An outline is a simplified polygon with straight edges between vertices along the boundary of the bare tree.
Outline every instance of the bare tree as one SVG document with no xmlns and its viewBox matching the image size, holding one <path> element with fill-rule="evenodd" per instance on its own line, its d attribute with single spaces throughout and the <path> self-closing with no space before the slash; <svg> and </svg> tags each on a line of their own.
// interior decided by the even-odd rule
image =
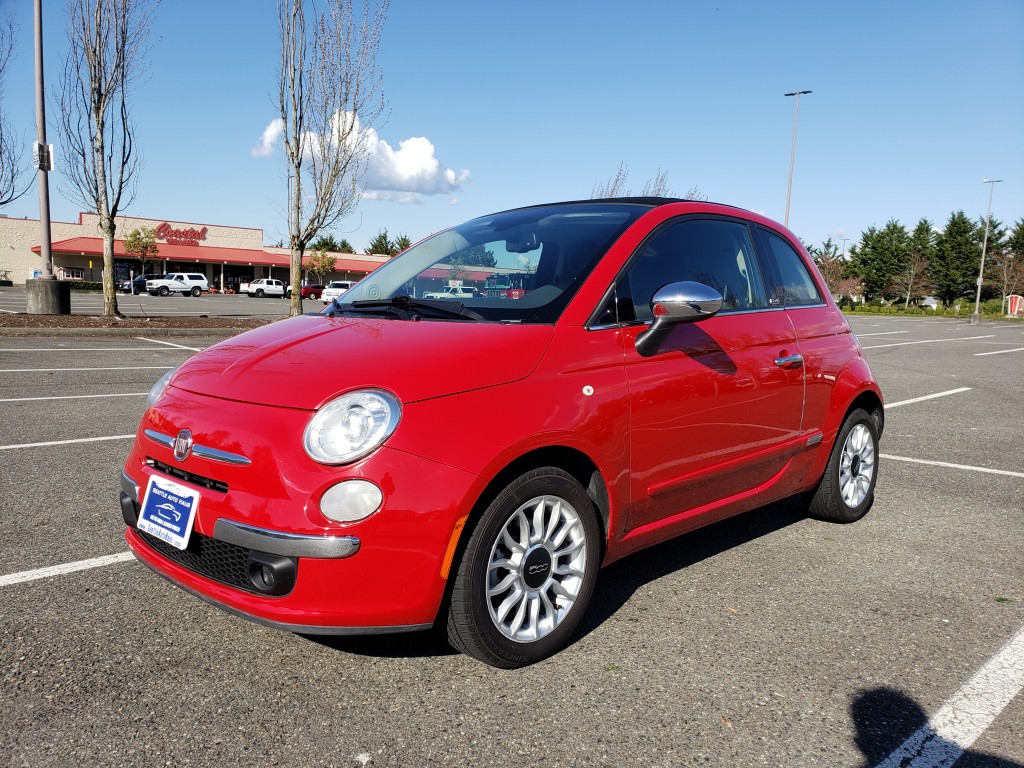
<svg viewBox="0 0 1024 768">
<path fill-rule="evenodd" d="M 73 188 L 65 191 L 69 198 L 97 214 L 104 243 L 103 287 L 105 316 L 119 316 L 114 278 L 114 244 L 117 215 L 133 201 L 140 159 L 135 144 L 135 134 L 128 103 L 130 89 L 142 72 L 148 34 L 152 24 L 153 8 L 149 0 L 69 0 L 69 45 L 59 97 L 59 112 L 67 159 L 67 175 Z"/>
<path fill-rule="evenodd" d="M 3 85 L 6 80 L 6 70 L 12 54 L 16 29 L 14 24 L 12 12 L 8 9 L 7 13 L 0 21 L 0 206 L 6 205 L 24 195 L 31 186 L 32 177 L 27 166 L 23 161 L 23 142 L 19 141 L 4 118 L 3 99 Z"/>
<path fill-rule="evenodd" d="M 908 253 L 901 270 L 893 276 L 892 285 L 893 290 L 897 291 L 904 296 L 905 301 L 904 308 L 909 308 L 909 303 L 915 292 L 920 293 L 928 289 L 927 273 L 930 263 L 926 255 L 912 248 Z"/>
<path fill-rule="evenodd" d="M 307 23 L 305 8 L 307 0 L 278 0 L 277 8 L 281 45 L 278 102 L 288 175 L 288 225 L 292 292 L 290 315 L 301 314 L 301 289 L 302 259 L 307 245 L 322 231 L 331 227 L 354 210 L 361 196 L 361 183 L 371 148 L 371 128 L 385 113 L 381 73 L 376 60 L 390 0 L 366 0 L 361 17 L 357 18 L 351 0 L 327 0 L 326 10 Z"/>
<path fill-rule="evenodd" d="M 631 170 L 622 161 L 616 172 L 607 182 L 598 184 L 592 188 L 591 199 L 598 199 L 633 196 L 632 189 L 626 184 Z M 674 197 L 675 194 L 668 185 L 667 178 L 667 171 L 659 168 L 657 174 L 652 178 L 646 181 L 640 193 L 640 197 Z M 683 199 L 705 201 L 708 197 L 702 194 L 697 186 L 693 186 L 688 191 Z"/>
</svg>

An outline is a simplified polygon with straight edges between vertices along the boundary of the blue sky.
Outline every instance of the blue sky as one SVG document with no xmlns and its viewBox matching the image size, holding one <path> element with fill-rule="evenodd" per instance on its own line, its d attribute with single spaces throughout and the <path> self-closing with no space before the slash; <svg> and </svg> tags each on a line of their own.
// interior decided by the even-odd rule
<svg viewBox="0 0 1024 768">
<path fill-rule="evenodd" d="M 661 169 L 679 196 L 695 185 L 711 199 L 784 219 L 794 107 L 789 91 L 814 90 L 801 100 L 790 226 L 808 244 L 846 237 L 854 244 L 864 229 L 895 217 L 911 228 L 923 216 L 940 226 L 954 209 L 984 216 L 990 191 L 983 178 L 1004 178 L 995 188 L 993 216 L 1009 223 L 1024 216 L 1024 2 L 1018 0 L 852 3 L 727 0 L 515 2 L 393 0 L 380 57 L 390 117 L 378 128 L 380 169 L 392 163 L 391 191 L 363 200 L 355 214 L 333 230 L 362 251 L 380 228 L 418 238 L 477 215 L 532 203 L 585 198 L 625 161 L 636 193 Z M 278 45 L 273 0 L 164 0 L 157 12 L 147 73 L 132 101 L 145 161 L 136 201 L 125 213 L 159 219 L 264 228 L 267 244 L 286 237 L 284 174 L 279 144 L 264 156 L 255 151 L 273 118 Z M 4 116 L 33 141 L 32 6 L 28 0 L 0 0 L 0 9 L 13 8 L 20 31 L 15 59 L 4 87 Z M 66 42 L 64 1 L 43 0 L 47 86 L 55 94 Z M 56 147 L 58 170 L 50 177 L 53 218 L 73 221 L 79 208 L 62 195 L 60 134 L 51 126 L 48 138 Z M 34 190 L 2 213 L 35 218 L 39 213 Z"/>
</svg>

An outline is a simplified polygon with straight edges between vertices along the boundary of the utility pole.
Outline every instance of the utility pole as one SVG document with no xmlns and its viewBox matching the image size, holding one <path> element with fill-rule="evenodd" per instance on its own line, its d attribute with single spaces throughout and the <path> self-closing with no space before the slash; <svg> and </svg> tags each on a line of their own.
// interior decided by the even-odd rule
<svg viewBox="0 0 1024 768">
<path fill-rule="evenodd" d="M 26 280 L 27 313 L 32 314 L 70 314 L 70 286 L 57 281 L 54 276 L 51 243 L 51 229 L 48 182 L 48 173 L 52 168 L 51 150 L 46 140 L 45 99 L 43 64 L 42 13 L 41 0 L 34 0 L 34 25 L 36 116 L 37 137 L 33 154 L 37 175 L 39 198 L 40 246 L 41 273 L 38 279 Z"/>
<path fill-rule="evenodd" d="M 975 310 L 970 319 L 970 324 L 981 324 L 980 303 L 980 294 L 984 276 L 984 272 L 987 244 L 987 240 L 989 235 L 994 184 L 1002 182 L 1004 180 L 996 179 L 986 179 L 981 183 L 990 184 L 990 194 L 983 244 L 979 274 L 977 281 Z"/>
<path fill-rule="evenodd" d="M 791 157 L 789 169 L 789 176 L 784 224 L 788 227 L 790 208 L 790 203 L 792 184 L 795 155 L 800 96 L 813 93 L 809 90 L 804 90 L 784 94 L 786 97 L 795 96 L 795 112 L 791 151 Z"/>
</svg>

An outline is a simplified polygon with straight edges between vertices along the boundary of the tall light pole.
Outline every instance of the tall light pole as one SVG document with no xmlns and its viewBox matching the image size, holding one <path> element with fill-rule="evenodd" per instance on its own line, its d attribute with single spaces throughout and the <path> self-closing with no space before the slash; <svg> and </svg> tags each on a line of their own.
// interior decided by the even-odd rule
<svg viewBox="0 0 1024 768">
<path fill-rule="evenodd" d="M 1004 180 L 996 179 L 986 179 L 981 183 L 990 184 L 990 193 L 983 244 L 979 274 L 977 281 L 976 298 L 975 310 L 970 319 L 970 324 L 980 324 L 981 320 L 980 307 L 980 296 L 983 279 L 986 255 L 987 241 L 989 235 L 994 184 L 1002 182 Z"/>
<path fill-rule="evenodd" d="M 803 90 L 784 94 L 786 97 L 795 96 L 795 111 L 790 163 L 785 216 L 784 224 L 788 227 L 789 214 L 790 210 L 790 202 L 795 155 L 800 96 L 812 93 L 810 90 Z"/>
</svg>

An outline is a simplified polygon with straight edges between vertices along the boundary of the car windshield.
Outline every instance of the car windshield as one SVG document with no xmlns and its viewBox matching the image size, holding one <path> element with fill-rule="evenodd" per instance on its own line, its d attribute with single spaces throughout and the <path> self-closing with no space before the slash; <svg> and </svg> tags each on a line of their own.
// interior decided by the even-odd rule
<svg viewBox="0 0 1024 768">
<path fill-rule="evenodd" d="M 458 303 L 470 311 L 464 315 L 491 321 L 538 323 L 554 323 L 604 253 L 624 230 L 651 207 L 645 204 L 584 202 L 519 209 L 475 219 L 426 239 L 375 270 L 324 310 L 324 314 L 381 312 L 381 305 L 397 299 L 407 306 L 406 297 L 413 301 Z"/>
</svg>

